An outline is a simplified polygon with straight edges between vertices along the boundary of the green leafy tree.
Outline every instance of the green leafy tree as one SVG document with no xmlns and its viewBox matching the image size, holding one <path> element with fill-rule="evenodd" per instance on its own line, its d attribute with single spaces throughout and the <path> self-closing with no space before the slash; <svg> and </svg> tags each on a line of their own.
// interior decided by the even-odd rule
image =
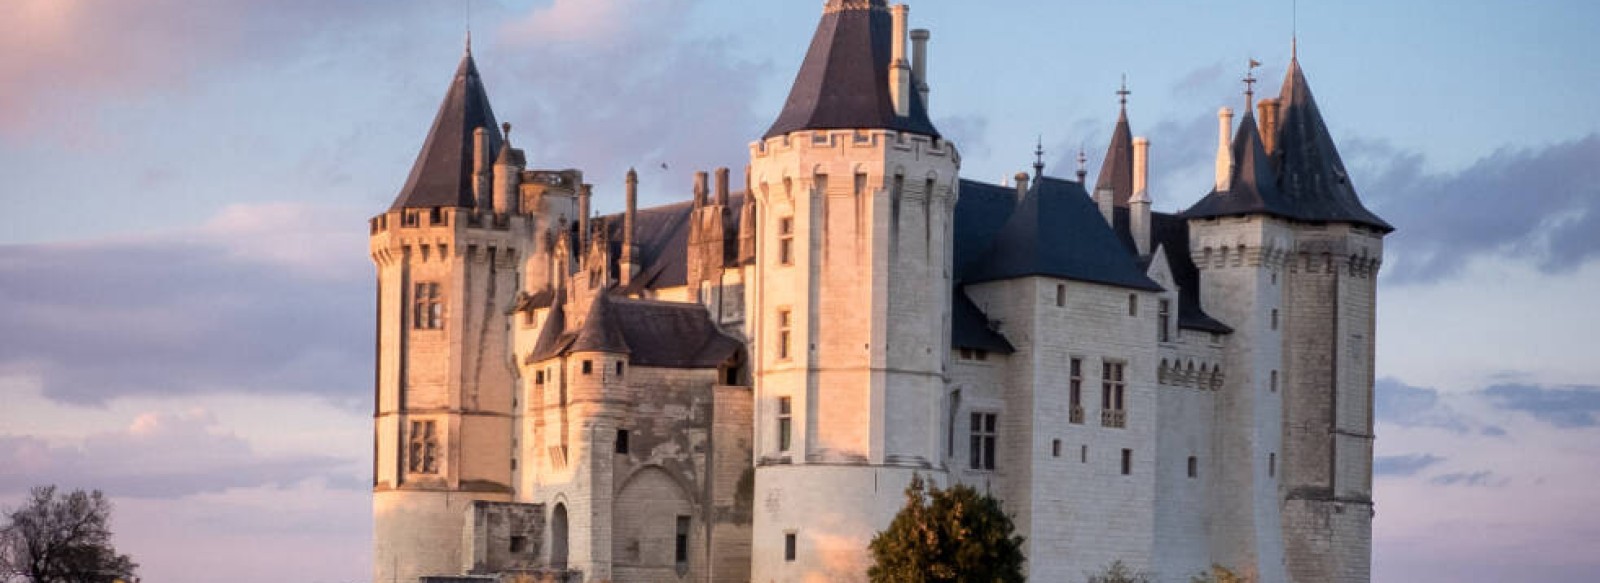
<svg viewBox="0 0 1600 583">
<path fill-rule="evenodd" d="M 886 530 L 877 534 L 869 545 L 875 563 L 867 573 L 872 583 L 933 583 L 937 582 L 1020 583 L 1026 581 L 1021 569 L 1025 560 L 1021 550 L 1024 538 L 1014 535 L 1013 521 L 1004 513 L 1000 501 L 966 486 L 958 485 L 945 490 L 932 486 L 916 475 L 905 492 L 906 504 Z"/>
<path fill-rule="evenodd" d="M 1149 573 L 1132 569 L 1119 560 L 1107 566 L 1101 573 L 1091 574 L 1088 578 L 1088 583 L 1150 583 L 1151 579 Z"/>
<path fill-rule="evenodd" d="M 7 513 L 5 525 L 0 528 L 0 581 L 20 580 L 30 583 L 112 583 L 119 580 L 133 581 L 137 565 L 126 555 L 118 554 L 112 545 L 109 524 L 111 505 L 99 490 L 88 493 L 81 490 L 58 496 L 55 486 L 33 488 L 26 504 Z"/>
</svg>

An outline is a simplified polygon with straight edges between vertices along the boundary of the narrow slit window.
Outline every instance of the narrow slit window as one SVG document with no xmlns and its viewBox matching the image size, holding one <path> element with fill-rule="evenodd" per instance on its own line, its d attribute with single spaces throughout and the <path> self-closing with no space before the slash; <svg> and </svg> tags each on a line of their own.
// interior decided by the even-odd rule
<svg viewBox="0 0 1600 583">
<path fill-rule="evenodd" d="M 675 559 L 679 566 L 683 566 L 687 564 L 689 557 L 689 541 L 690 517 L 681 515 L 676 517 Z"/>
<path fill-rule="evenodd" d="M 1187 460 L 1187 476 L 1190 478 L 1198 478 L 1198 461 L 1196 456 L 1190 456 Z"/>
<path fill-rule="evenodd" d="M 793 265 L 794 261 L 794 219 L 791 217 L 783 217 L 779 219 L 779 226 L 778 257 L 780 265 Z"/>
<path fill-rule="evenodd" d="M 615 453 L 620 454 L 630 454 L 630 432 L 626 429 L 618 429 L 616 433 Z"/>
<path fill-rule="evenodd" d="M 796 556 L 797 538 L 795 533 L 786 533 L 784 541 L 784 560 L 787 562 L 792 562 L 796 560 Z"/>
<path fill-rule="evenodd" d="M 1122 475 L 1131 475 L 1133 450 L 1129 449 L 1123 449 L 1121 457 L 1121 471 Z"/>
<path fill-rule="evenodd" d="M 1074 357 L 1070 359 L 1069 396 L 1069 422 L 1075 424 L 1084 424 L 1084 411 L 1082 403 L 1083 376 L 1083 359 Z"/>
<path fill-rule="evenodd" d="M 1170 342 L 1171 312 L 1171 300 L 1161 299 L 1158 305 L 1158 336 L 1160 342 Z"/>
<path fill-rule="evenodd" d="M 777 434 L 778 449 L 781 453 L 790 451 L 792 444 L 792 401 L 790 397 L 780 397 L 778 401 Z"/>
</svg>

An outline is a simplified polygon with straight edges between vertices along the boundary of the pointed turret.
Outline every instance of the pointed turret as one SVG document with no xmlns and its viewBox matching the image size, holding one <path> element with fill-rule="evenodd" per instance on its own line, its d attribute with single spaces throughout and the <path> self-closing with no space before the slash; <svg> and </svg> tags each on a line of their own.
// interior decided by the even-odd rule
<svg viewBox="0 0 1600 583">
<path fill-rule="evenodd" d="M 1133 139 L 1127 114 L 1127 97 L 1130 93 L 1124 83 L 1123 87 L 1118 93 L 1121 98 L 1121 110 L 1094 190 L 1097 201 L 1103 196 L 1109 195 L 1113 207 L 1126 209 L 1133 194 L 1134 170 L 1134 156 Z"/>
<path fill-rule="evenodd" d="M 1266 214 L 1294 220 L 1300 220 L 1293 206 L 1278 188 L 1276 175 L 1264 148 L 1254 114 L 1247 109 L 1231 145 L 1232 169 L 1226 182 L 1227 190 L 1215 189 L 1182 214 L 1187 218 L 1210 218 L 1235 215 Z"/>
<path fill-rule="evenodd" d="M 895 38 L 896 25 L 885 0 L 829 0 L 806 57 L 801 67 L 782 112 L 764 137 L 769 138 L 805 130 L 838 129 L 890 129 L 938 137 L 922 99 L 900 101 L 907 114 L 898 116 L 891 80 L 891 68 L 898 44 L 903 50 L 904 40 Z M 912 78 L 909 85 L 914 86 L 925 80 Z"/>
<path fill-rule="evenodd" d="M 1309 221 L 1354 223 L 1389 232 L 1394 230 L 1392 226 L 1367 209 L 1360 201 L 1296 57 L 1291 60 L 1279 98 L 1276 102 L 1277 119 L 1275 125 L 1274 156 L 1281 179 L 1280 185 L 1297 218 Z"/>
<path fill-rule="evenodd" d="M 408 179 L 391 208 L 474 207 L 476 185 L 481 169 L 476 167 L 478 145 L 475 141 L 475 131 L 481 128 L 486 132 L 486 152 L 498 152 L 501 148 L 502 138 L 483 83 L 469 49 L 463 57 L 421 149 Z"/>
</svg>

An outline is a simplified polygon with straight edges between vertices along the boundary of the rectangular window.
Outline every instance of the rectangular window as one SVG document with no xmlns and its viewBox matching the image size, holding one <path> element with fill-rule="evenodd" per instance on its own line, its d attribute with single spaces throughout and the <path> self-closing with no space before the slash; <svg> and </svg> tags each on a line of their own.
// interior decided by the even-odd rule
<svg viewBox="0 0 1600 583">
<path fill-rule="evenodd" d="M 1088 450 L 1087 445 L 1081 445 L 1080 448 L 1080 463 L 1088 463 Z"/>
<path fill-rule="evenodd" d="M 615 453 L 620 454 L 626 454 L 630 453 L 630 434 L 629 430 L 624 429 L 620 429 L 616 431 Z"/>
<path fill-rule="evenodd" d="M 1272 331 L 1273 330 L 1277 330 L 1279 327 L 1279 310 L 1273 309 L 1271 312 L 1270 321 Z"/>
<path fill-rule="evenodd" d="M 1061 440 L 1052 440 L 1052 457 L 1060 458 L 1061 453 Z"/>
<path fill-rule="evenodd" d="M 1274 370 L 1275 371 L 1270 371 L 1269 382 L 1269 390 L 1275 393 L 1278 389 L 1278 371 Z"/>
<path fill-rule="evenodd" d="M 1121 475 L 1130 475 L 1132 467 L 1132 459 L 1133 451 L 1130 449 L 1123 449 L 1121 457 Z"/>
<path fill-rule="evenodd" d="M 796 560 L 796 554 L 797 538 L 795 533 L 786 533 L 784 540 L 784 560 L 787 562 L 792 562 Z"/>
<path fill-rule="evenodd" d="M 979 349 L 963 348 L 959 350 L 959 355 L 961 360 L 982 362 L 987 361 L 988 357 L 987 351 Z"/>
<path fill-rule="evenodd" d="M 1171 308 L 1171 300 L 1161 299 L 1158 305 L 1158 336 L 1160 342 L 1170 342 Z"/>
<path fill-rule="evenodd" d="M 1269 472 L 1269 477 L 1275 477 L 1276 463 L 1276 453 L 1269 453 L 1269 464 L 1268 468 Z"/>
<path fill-rule="evenodd" d="M 687 564 L 689 556 L 689 541 L 690 517 L 681 515 L 676 518 L 675 561 L 681 566 Z"/>
<path fill-rule="evenodd" d="M 1082 403 L 1082 391 L 1083 383 L 1082 368 L 1083 362 L 1081 358 L 1070 358 L 1069 396 L 1069 422 L 1075 424 L 1084 424 L 1084 411 Z"/>
<path fill-rule="evenodd" d="M 412 421 L 410 425 L 409 454 L 409 472 L 419 474 L 438 474 L 439 449 L 435 421 Z"/>
<path fill-rule="evenodd" d="M 620 378 L 624 374 L 625 368 L 625 363 L 619 360 L 615 364 L 615 375 Z"/>
<path fill-rule="evenodd" d="M 793 245 L 794 241 L 794 219 L 791 217 L 784 217 L 779 219 L 779 238 L 778 245 L 779 263 L 782 265 L 793 265 L 794 259 Z"/>
<path fill-rule="evenodd" d="M 778 400 L 777 434 L 778 442 L 778 450 L 785 453 L 791 449 L 792 441 L 792 402 L 790 397 L 780 397 Z"/>
<path fill-rule="evenodd" d="M 1056 286 L 1056 306 L 1061 307 L 1065 306 L 1066 292 L 1066 287 L 1063 283 Z"/>
<path fill-rule="evenodd" d="M 590 360 L 583 360 L 581 363 L 581 370 L 582 374 L 587 375 L 592 374 L 593 370 L 593 362 Z"/>
<path fill-rule="evenodd" d="M 1102 378 L 1102 426 L 1108 427 L 1121 428 L 1125 427 L 1126 422 L 1125 401 L 1125 363 L 1115 362 L 1104 362 Z"/>
<path fill-rule="evenodd" d="M 413 292 L 413 313 L 412 318 L 414 328 L 424 330 L 437 330 L 442 328 L 442 301 L 439 284 L 432 282 L 422 282 L 415 284 Z"/>
<path fill-rule="evenodd" d="M 1189 478 L 1197 478 L 1198 474 L 1198 465 L 1197 458 L 1191 455 L 1187 460 L 1187 474 Z"/>
<path fill-rule="evenodd" d="M 544 371 L 536 371 L 535 380 L 535 385 L 541 385 L 545 383 L 545 378 Z"/>
<path fill-rule="evenodd" d="M 792 334 L 791 327 L 792 319 L 790 310 L 781 308 L 778 312 L 778 334 L 777 343 L 778 359 L 785 360 L 791 358 L 791 344 Z"/>
<path fill-rule="evenodd" d="M 510 537 L 510 552 L 513 554 L 521 554 L 527 551 L 527 537 L 514 535 Z"/>
<path fill-rule="evenodd" d="M 994 470 L 995 466 L 997 413 L 972 413 L 971 418 L 970 434 L 971 438 L 971 458 L 970 463 L 971 469 L 980 470 Z"/>
<path fill-rule="evenodd" d="M 1138 297 L 1135 293 L 1128 296 L 1128 315 L 1135 318 L 1138 314 Z"/>
</svg>

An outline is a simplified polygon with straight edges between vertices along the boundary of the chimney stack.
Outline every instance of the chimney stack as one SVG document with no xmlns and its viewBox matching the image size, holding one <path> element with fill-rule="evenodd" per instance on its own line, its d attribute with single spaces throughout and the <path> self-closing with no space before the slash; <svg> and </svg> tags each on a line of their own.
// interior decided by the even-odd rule
<svg viewBox="0 0 1600 583">
<path fill-rule="evenodd" d="M 1270 155 L 1274 153 L 1275 149 L 1278 127 L 1278 111 L 1281 103 L 1279 99 L 1267 98 L 1259 101 L 1258 106 L 1261 136 L 1266 153 Z"/>
<path fill-rule="evenodd" d="M 1018 202 L 1025 198 L 1030 188 L 1030 175 L 1025 172 L 1018 172 L 1015 176 L 1017 195 Z"/>
<path fill-rule="evenodd" d="M 489 181 L 490 163 L 490 155 L 486 128 L 479 127 L 474 130 L 474 152 L 473 177 L 472 182 L 476 207 L 480 210 L 490 210 L 493 204 Z"/>
<path fill-rule="evenodd" d="M 1219 140 L 1216 161 L 1216 192 L 1226 192 L 1231 190 L 1231 178 L 1234 162 L 1231 149 L 1233 120 L 1233 109 L 1226 107 L 1219 109 Z"/>
<path fill-rule="evenodd" d="M 730 198 L 730 187 L 729 183 L 730 175 L 730 170 L 725 167 L 716 169 L 715 180 L 715 204 L 722 207 L 728 206 Z"/>
<path fill-rule="evenodd" d="M 917 29 L 910 32 L 913 45 L 913 77 L 916 90 L 923 106 L 927 110 L 930 89 L 927 76 L 928 64 L 928 42 L 932 36 L 928 29 Z"/>
<path fill-rule="evenodd" d="M 1139 137 L 1134 140 L 1134 192 L 1130 201 L 1130 230 L 1140 256 L 1150 255 L 1151 251 L 1151 200 L 1148 190 L 1148 159 L 1150 142 L 1147 138 Z"/>
<path fill-rule="evenodd" d="M 587 250 L 590 235 L 589 228 L 589 219 L 593 184 L 582 184 L 580 188 L 578 213 L 579 239 L 577 252 L 581 259 L 584 255 L 583 250 Z"/>
<path fill-rule="evenodd" d="M 626 176 L 624 226 L 620 262 L 620 272 L 619 277 L 621 285 L 625 287 L 630 284 L 633 276 L 637 274 L 640 268 L 637 264 L 637 251 L 635 246 L 636 234 L 637 193 L 638 177 L 636 170 L 630 169 Z"/>
<path fill-rule="evenodd" d="M 521 168 L 516 165 L 511 154 L 512 146 L 510 140 L 511 123 L 502 123 L 503 139 L 502 147 L 493 164 L 493 211 L 498 214 L 516 214 L 520 212 L 520 199 L 519 194 L 520 186 Z"/>
<path fill-rule="evenodd" d="M 896 4 L 891 9 L 893 20 L 893 34 L 892 53 L 889 76 L 890 89 L 896 116 L 905 117 L 910 115 L 910 101 L 912 88 L 911 69 L 906 53 L 907 30 L 909 7 L 904 4 Z"/>
<path fill-rule="evenodd" d="M 695 178 L 693 194 L 693 207 L 698 209 L 704 206 L 707 201 L 709 176 L 707 172 L 700 171 L 695 173 Z"/>
</svg>

